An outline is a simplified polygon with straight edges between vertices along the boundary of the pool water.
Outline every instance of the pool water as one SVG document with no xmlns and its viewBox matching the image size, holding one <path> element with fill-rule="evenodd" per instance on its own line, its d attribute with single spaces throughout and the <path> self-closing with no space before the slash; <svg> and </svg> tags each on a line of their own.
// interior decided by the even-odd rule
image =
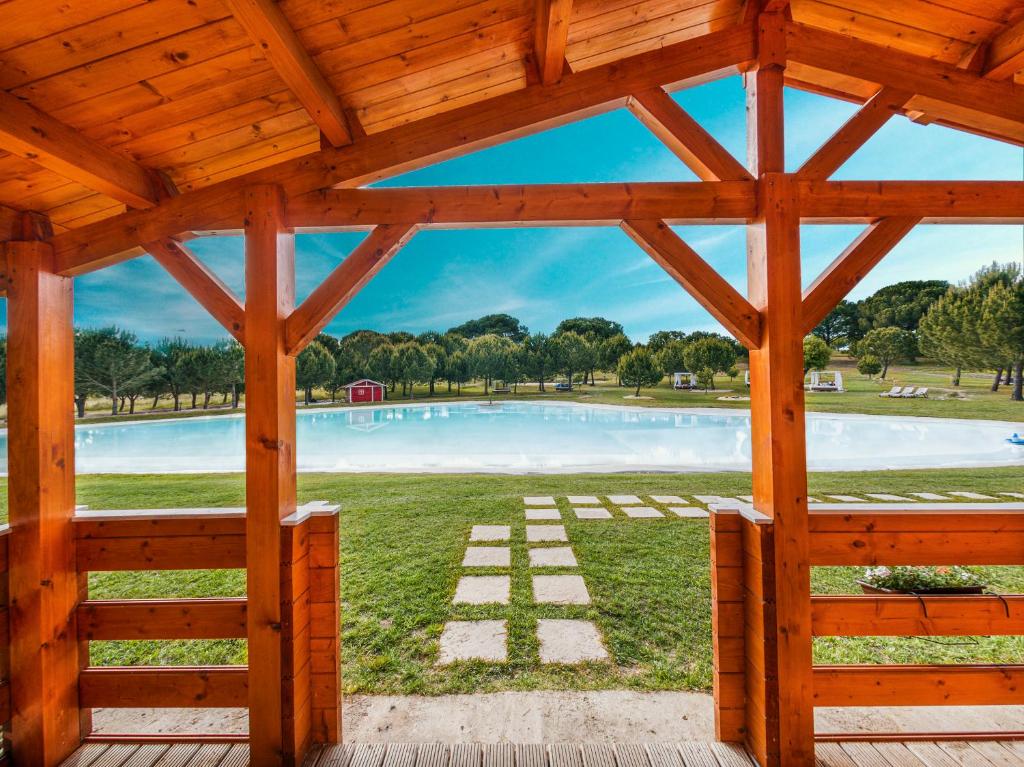
<svg viewBox="0 0 1024 767">
<path fill-rule="evenodd" d="M 454 404 L 417 404 L 299 411 L 297 421 L 299 471 L 540 472 L 655 470 L 674 471 L 750 470 L 750 418 L 745 410 L 635 408 L 571 404 L 465 402 Z M 1013 431 L 1024 431 L 1019 424 L 984 421 L 808 413 L 807 417 L 808 461 L 811 470 L 868 470 L 906 468 L 1024 465 L 1024 449 L 1004 441 Z M 164 473 L 238 471 L 244 470 L 244 421 L 242 415 L 158 420 L 76 427 L 76 468 L 79 473 Z M 2 433 L 2 470 L 6 473 L 6 435 Z"/>
</svg>

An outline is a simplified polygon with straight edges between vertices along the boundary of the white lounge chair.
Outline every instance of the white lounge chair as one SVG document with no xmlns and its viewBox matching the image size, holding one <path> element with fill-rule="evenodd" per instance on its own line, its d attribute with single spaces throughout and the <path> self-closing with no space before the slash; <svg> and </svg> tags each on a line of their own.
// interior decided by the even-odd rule
<svg viewBox="0 0 1024 767">
<path fill-rule="evenodd" d="M 887 392 L 879 393 L 878 397 L 900 397 L 903 387 L 899 386 L 894 386 Z"/>
<path fill-rule="evenodd" d="M 900 396 L 902 398 L 913 398 L 918 396 L 916 388 L 911 386 L 906 388 Z"/>
<path fill-rule="evenodd" d="M 915 398 L 926 398 L 928 393 L 928 387 L 919 387 L 911 396 Z"/>
</svg>

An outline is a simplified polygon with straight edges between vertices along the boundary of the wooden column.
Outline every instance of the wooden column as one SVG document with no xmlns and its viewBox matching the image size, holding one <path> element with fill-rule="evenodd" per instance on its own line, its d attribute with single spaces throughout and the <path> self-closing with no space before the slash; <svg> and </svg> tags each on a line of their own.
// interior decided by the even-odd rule
<svg viewBox="0 0 1024 767">
<path fill-rule="evenodd" d="M 58 764 L 81 743 L 81 726 L 78 693 L 79 655 L 75 617 L 79 589 L 72 524 L 75 503 L 73 398 L 74 376 L 72 279 L 54 274 L 52 246 L 39 241 L 0 243 L 6 266 L 8 306 L 8 357 L 9 511 L 11 530 L 10 590 L 11 678 L 11 746 L 18 766 L 47 767 Z"/>
<path fill-rule="evenodd" d="M 253 767 L 301 764 L 310 742 L 310 722 L 308 633 L 297 637 L 295 611 L 305 599 L 308 611 L 308 577 L 295 574 L 297 559 L 305 566 L 302 543 L 285 534 L 280 521 L 296 511 L 295 407 L 295 360 L 285 353 L 285 321 L 294 307 L 294 236 L 286 227 L 283 191 L 276 186 L 256 186 L 245 191 L 246 300 L 245 309 L 247 564 L 250 741 Z"/>
<path fill-rule="evenodd" d="M 761 765 L 810 765 L 814 764 L 806 456 L 804 412 L 799 209 L 799 196 L 795 177 L 784 172 L 783 81 L 786 52 L 783 15 L 774 12 L 759 18 L 759 67 L 746 75 L 750 167 L 759 183 L 759 216 L 748 228 L 748 288 L 751 303 L 763 312 L 761 346 L 750 353 L 754 507 L 771 521 L 758 537 L 757 567 L 747 574 L 759 580 L 749 590 L 747 616 L 759 616 L 746 632 L 747 738 Z M 754 543 L 753 536 L 745 535 L 745 543 Z"/>
</svg>

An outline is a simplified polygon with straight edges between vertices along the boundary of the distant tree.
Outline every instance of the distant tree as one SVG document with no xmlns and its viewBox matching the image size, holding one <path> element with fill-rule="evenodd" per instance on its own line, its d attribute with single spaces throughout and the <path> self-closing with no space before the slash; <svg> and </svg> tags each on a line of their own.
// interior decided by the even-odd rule
<svg viewBox="0 0 1024 767">
<path fill-rule="evenodd" d="M 443 344 L 444 335 L 438 331 L 431 330 L 420 333 L 415 339 L 420 345 L 425 347 L 430 344 Z"/>
<path fill-rule="evenodd" d="M 365 365 L 371 352 L 379 346 L 390 343 L 386 335 L 370 330 L 359 330 L 348 334 L 341 339 L 340 344 L 341 350 L 350 355 L 360 364 Z M 365 370 L 360 375 L 367 374 Z"/>
<path fill-rule="evenodd" d="M 476 319 L 467 321 L 461 325 L 452 328 L 447 332 L 460 335 L 467 339 L 471 339 L 487 335 L 495 335 L 520 343 L 528 334 L 528 329 L 518 319 L 507 314 L 492 314 Z"/>
<path fill-rule="evenodd" d="M 187 390 L 191 397 L 191 408 L 196 408 L 198 393 L 203 395 L 202 409 L 208 410 L 211 394 L 220 388 L 225 377 L 224 360 L 218 350 L 212 347 L 201 346 L 190 349 L 185 355 L 181 361 L 187 383 Z"/>
<path fill-rule="evenodd" d="M 812 333 L 821 338 L 830 346 L 834 348 L 843 348 L 851 342 L 858 340 L 864 335 L 859 324 L 859 310 L 856 303 L 843 299 L 814 329 Z"/>
<path fill-rule="evenodd" d="M 712 390 L 714 387 L 714 371 L 710 368 L 702 368 L 696 372 L 696 377 L 697 385 L 706 392 Z"/>
<path fill-rule="evenodd" d="M 389 343 L 378 346 L 371 351 L 368 357 L 366 365 L 368 376 L 386 385 L 393 392 L 397 381 L 396 368 L 394 364 L 394 353 L 395 347 Z"/>
<path fill-rule="evenodd" d="M 884 380 L 891 364 L 897 361 L 914 359 L 917 351 L 914 334 L 909 331 L 896 327 L 884 327 L 871 330 L 857 343 L 857 354 L 859 358 L 868 355 L 875 357 L 882 364 L 881 376 Z"/>
<path fill-rule="evenodd" d="M 735 346 L 725 339 L 719 336 L 706 336 L 690 343 L 687 347 L 685 352 L 686 370 L 697 373 L 706 368 L 710 369 L 713 373 L 724 373 L 736 364 L 737 356 Z"/>
<path fill-rule="evenodd" d="M 466 352 L 458 350 L 447 356 L 446 379 L 451 383 L 455 383 L 457 387 L 457 395 L 461 397 L 461 385 L 471 380 L 472 374 L 470 360 Z"/>
<path fill-rule="evenodd" d="M 621 358 L 618 368 L 618 375 L 621 382 L 626 386 L 635 387 L 635 396 L 639 396 L 641 387 L 654 387 L 662 380 L 663 374 L 661 366 L 647 349 L 640 347 L 629 352 Z"/>
<path fill-rule="evenodd" d="M 315 401 L 312 391 L 316 388 L 329 386 L 336 370 L 336 363 L 333 355 L 324 345 L 315 340 L 305 347 L 296 358 L 296 384 L 304 392 L 304 404 L 308 405 Z"/>
<path fill-rule="evenodd" d="M 687 366 L 686 357 L 688 346 L 683 340 L 671 340 L 657 353 L 656 358 L 666 375 L 672 375 L 677 372 L 682 372 L 687 371 Z"/>
<path fill-rule="evenodd" d="M 664 331 L 658 331 L 650 335 L 646 348 L 652 354 L 656 354 L 660 352 L 669 341 L 686 341 L 686 333 L 682 331 L 670 330 Z"/>
<path fill-rule="evenodd" d="M 396 346 L 394 350 L 393 363 L 396 376 L 401 383 L 403 396 L 408 393 L 411 399 L 414 395 L 414 386 L 418 383 L 426 382 L 434 372 L 434 361 L 430 358 L 421 345 L 412 340 Z"/>
<path fill-rule="evenodd" d="M 876 357 L 870 354 L 866 354 L 859 359 L 857 363 L 857 369 L 861 374 L 866 375 L 869 379 L 881 372 L 883 366 Z"/>
<path fill-rule="evenodd" d="M 341 340 L 333 336 L 323 332 L 320 332 L 313 340 L 325 348 L 333 357 L 338 353 L 341 347 Z"/>
<path fill-rule="evenodd" d="M 682 340 L 688 345 L 704 339 L 714 339 L 722 342 L 730 346 L 734 351 L 737 358 L 748 356 L 746 348 L 735 339 L 735 338 L 715 332 L 698 330 L 685 335 Z"/>
<path fill-rule="evenodd" d="M 950 286 L 948 282 L 941 280 L 929 280 L 927 281 L 905 281 L 886 286 L 858 304 L 860 329 L 865 333 L 873 329 L 888 327 L 896 327 L 908 331 L 916 331 L 921 318 L 932 304 L 946 294 Z"/>
<path fill-rule="evenodd" d="M 230 395 L 232 409 L 237 409 L 239 404 L 240 392 L 244 387 L 245 375 L 245 354 L 244 349 L 237 341 L 229 340 L 219 344 L 216 348 L 221 357 L 221 365 L 223 377 L 221 383 L 226 393 Z"/>
<path fill-rule="evenodd" d="M 386 334 L 389 342 L 396 346 L 400 344 L 415 341 L 415 337 L 412 333 L 405 331 L 393 331 Z"/>
<path fill-rule="evenodd" d="M 568 383 L 572 387 L 574 375 L 578 372 L 585 371 L 591 363 L 593 352 L 592 347 L 586 339 L 577 333 L 571 331 L 551 337 L 551 354 L 554 365 L 554 369 L 566 375 Z"/>
<path fill-rule="evenodd" d="M 545 392 L 545 380 L 553 370 L 551 339 L 544 333 L 534 333 L 527 337 L 520 346 L 519 353 L 521 370 L 523 375 L 538 382 L 538 391 Z"/>
<path fill-rule="evenodd" d="M 442 343 L 435 341 L 428 342 L 418 341 L 420 346 L 426 354 L 430 361 L 431 365 L 431 369 L 428 378 L 430 396 L 435 395 L 435 383 L 438 379 L 443 378 L 445 373 L 447 360 L 447 353 Z M 441 335 L 436 333 L 432 334 L 440 341 Z M 430 334 L 423 334 L 419 338 L 430 337 Z"/>
<path fill-rule="evenodd" d="M 554 336 L 566 332 L 575 332 L 585 337 L 601 341 L 624 333 L 622 324 L 608 320 L 602 317 L 593 317 L 589 318 L 579 317 L 562 320 L 554 331 Z"/>
<path fill-rule="evenodd" d="M 448 332 L 442 335 L 439 343 L 444 349 L 446 360 L 457 352 L 461 352 L 465 354 L 469 341 L 464 337 L 460 335 Z M 443 377 L 447 380 L 447 392 L 451 394 L 453 382 L 460 385 L 466 381 L 459 382 L 449 377 L 446 362 L 446 372 Z"/>
<path fill-rule="evenodd" d="M 79 331 L 76 335 L 76 349 L 75 372 L 76 380 L 81 380 L 85 390 L 111 397 L 111 414 L 116 415 L 123 395 L 128 391 L 138 389 L 161 374 L 161 370 L 153 366 L 148 348 L 139 345 L 135 334 L 114 327 Z M 84 414 L 84 408 L 80 408 L 80 413 Z"/>
<path fill-rule="evenodd" d="M 803 340 L 804 374 L 811 370 L 824 370 L 828 365 L 831 360 L 832 354 L 832 349 L 822 338 L 816 335 L 809 335 Z"/>
<path fill-rule="evenodd" d="M 509 369 L 508 357 L 515 354 L 515 344 L 509 339 L 493 334 L 476 337 L 470 342 L 467 353 L 473 373 L 484 380 L 485 388 L 485 395 L 489 395 L 491 383 Z"/>
<path fill-rule="evenodd" d="M 620 333 L 603 340 L 600 345 L 600 364 L 605 370 L 617 372 L 619 362 L 623 356 L 633 349 L 633 344 L 625 334 Z"/>
<path fill-rule="evenodd" d="M 1024 280 L 1017 278 L 1012 285 L 997 284 L 986 295 L 982 309 L 982 327 L 989 343 L 998 350 L 1001 356 L 1013 371 L 1013 387 L 1010 399 L 1017 401 L 1024 401 L 1024 388 L 1021 383 L 1024 372 Z"/>
</svg>

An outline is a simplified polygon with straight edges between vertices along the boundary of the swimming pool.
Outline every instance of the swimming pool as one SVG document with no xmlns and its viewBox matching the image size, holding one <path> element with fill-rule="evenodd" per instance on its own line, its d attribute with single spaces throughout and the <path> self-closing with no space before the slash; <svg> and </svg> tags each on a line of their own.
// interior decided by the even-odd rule
<svg viewBox="0 0 1024 767">
<path fill-rule="evenodd" d="M 657 470 L 750 470 L 749 413 L 740 410 L 639 408 L 576 404 L 466 402 L 439 404 L 399 404 L 380 407 L 338 408 L 299 411 L 297 418 L 299 471 L 538 472 Z M 902 468 L 1024 465 L 1024 449 L 1004 442 L 1011 432 L 1024 430 L 1020 424 L 980 421 L 808 413 L 807 423 L 809 467 L 813 470 L 867 470 Z M 242 415 L 171 419 L 77 426 L 76 431 L 76 466 L 79 473 L 161 473 L 239 471 L 244 468 L 244 421 Z M 6 473 L 6 433 L 2 433 L 2 469 Z"/>
</svg>

